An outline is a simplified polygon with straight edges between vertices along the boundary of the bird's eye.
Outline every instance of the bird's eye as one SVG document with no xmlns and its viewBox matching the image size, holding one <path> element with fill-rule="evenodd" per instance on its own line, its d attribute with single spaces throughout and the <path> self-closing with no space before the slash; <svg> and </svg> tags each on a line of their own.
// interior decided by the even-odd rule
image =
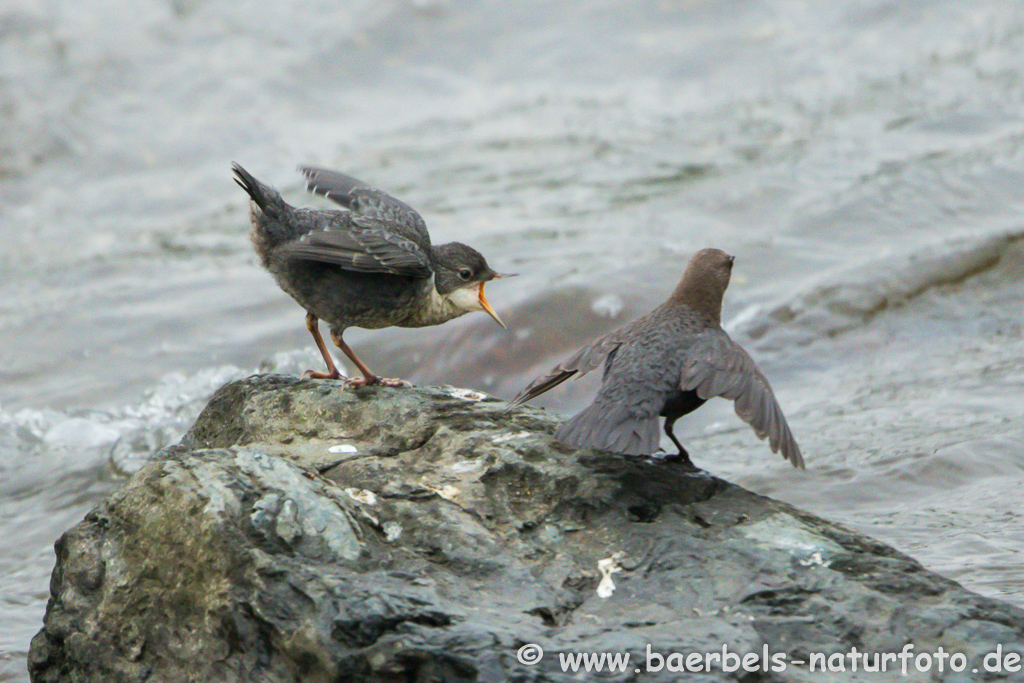
<svg viewBox="0 0 1024 683">
<path fill-rule="evenodd" d="M 472 275 L 472 271 L 468 268 L 461 268 L 458 273 L 460 278 L 465 281 L 468 281 Z"/>
</svg>

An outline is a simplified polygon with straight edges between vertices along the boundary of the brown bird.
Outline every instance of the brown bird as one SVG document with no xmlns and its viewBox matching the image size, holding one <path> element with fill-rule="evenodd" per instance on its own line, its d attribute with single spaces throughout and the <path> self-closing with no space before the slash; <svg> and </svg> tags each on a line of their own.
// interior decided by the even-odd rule
<svg viewBox="0 0 1024 683">
<path fill-rule="evenodd" d="M 346 210 L 323 211 L 290 207 L 277 191 L 260 182 L 237 164 L 233 164 L 235 180 L 251 197 L 251 240 L 263 265 L 272 273 L 279 285 L 307 311 L 306 324 L 327 365 L 327 372 L 306 371 L 313 378 L 342 379 L 319 332 L 319 319 L 329 322 L 332 339 L 364 376 L 346 381 L 353 386 L 380 384 L 399 387 L 401 380 L 380 378 L 361 361 L 343 339 L 343 332 L 351 326 L 375 329 L 393 326 L 414 327 L 437 325 L 472 311 L 485 311 L 502 327 L 506 327 L 484 296 L 484 283 L 507 276 L 494 272 L 479 252 L 459 242 L 433 246 L 422 217 L 408 205 L 343 173 L 308 167 L 299 167 L 308 180 L 307 189 L 341 204 Z"/>
<path fill-rule="evenodd" d="M 510 404 L 517 406 L 555 387 L 576 374 L 581 376 L 603 364 L 604 372 L 601 388 L 591 405 L 556 429 L 555 438 L 568 445 L 633 455 L 654 453 L 659 444 L 658 416 L 665 416 L 664 431 L 679 450 L 677 459 L 690 463 L 689 455 L 672 432 L 676 420 L 703 405 L 710 398 L 721 397 L 734 401 L 736 414 L 753 428 L 759 438 L 768 438 L 772 452 L 780 452 L 794 467 L 805 468 L 802 455 L 768 382 L 751 357 L 721 329 L 721 312 L 724 294 L 730 280 L 734 257 L 716 249 L 705 249 L 694 255 L 670 298 L 651 313 L 596 340 L 530 384 Z"/>
</svg>

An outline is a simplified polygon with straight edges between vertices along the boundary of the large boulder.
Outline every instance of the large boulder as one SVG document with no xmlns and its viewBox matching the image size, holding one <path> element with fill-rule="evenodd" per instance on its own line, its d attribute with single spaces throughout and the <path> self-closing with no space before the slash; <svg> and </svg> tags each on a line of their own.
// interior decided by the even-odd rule
<svg viewBox="0 0 1024 683">
<path fill-rule="evenodd" d="M 674 462 L 571 450 L 552 441 L 553 418 L 531 407 L 505 413 L 506 404 L 471 391 L 446 388 L 344 388 L 340 383 L 257 376 L 222 387 L 179 446 L 167 450 L 60 539 L 44 627 L 32 642 L 29 664 L 33 682 L 124 681 L 366 681 L 467 682 L 591 680 L 583 661 L 575 673 L 566 658 L 581 653 L 630 655 L 627 665 L 605 657 L 600 681 L 676 681 L 686 666 L 701 681 L 922 680 L 964 681 L 1004 675 L 986 670 L 1013 665 L 1012 652 L 1024 652 L 1024 611 L 969 592 L 880 542 Z M 890 673 L 860 673 L 876 661 Z M 918 672 L 927 654 L 930 671 Z"/>
</svg>

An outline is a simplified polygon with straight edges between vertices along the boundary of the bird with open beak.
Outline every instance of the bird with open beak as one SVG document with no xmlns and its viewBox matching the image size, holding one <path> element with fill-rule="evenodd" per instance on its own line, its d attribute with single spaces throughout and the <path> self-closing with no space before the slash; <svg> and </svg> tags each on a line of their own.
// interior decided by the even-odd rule
<svg viewBox="0 0 1024 683">
<path fill-rule="evenodd" d="M 433 246 L 423 218 L 408 205 L 347 175 L 323 169 L 299 167 L 307 179 L 307 190 L 337 202 L 345 209 L 327 211 L 297 208 L 286 203 L 277 191 L 261 183 L 237 164 L 233 164 L 235 180 L 251 197 L 251 240 L 262 263 L 273 275 L 281 287 L 307 311 L 306 324 L 326 363 L 327 372 L 306 371 L 314 379 L 345 379 L 350 386 L 382 385 L 401 386 L 401 379 L 384 379 L 373 373 L 342 339 L 343 331 L 352 326 L 373 329 L 388 327 L 419 327 L 437 325 L 472 311 L 486 311 L 503 329 L 505 325 L 484 296 L 484 283 L 507 276 L 493 271 L 479 252 L 459 242 Z M 339 373 L 319 331 L 320 318 L 329 323 L 332 340 L 364 376 L 348 380 Z"/>
</svg>

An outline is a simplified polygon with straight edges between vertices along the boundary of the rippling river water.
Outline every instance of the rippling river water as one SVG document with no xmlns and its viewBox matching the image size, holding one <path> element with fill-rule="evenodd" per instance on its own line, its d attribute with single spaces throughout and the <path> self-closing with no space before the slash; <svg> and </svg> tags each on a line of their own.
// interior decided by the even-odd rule
<svg viewBox="0 0 1024 683">
<path fill-rule="evenodd" d="M 297 373 L 318 361 L 299 309 L 259 267 L 248 244 L 246 197 L 230 180 L 230 161 L 237 161 L 299 205 L 327 206 L 304 194 L 295 165 L 309 163 L 347 170 L 419 208 L 436 242 L 458 239 L 479 248 L 497 270 L 522 273 L 487 289 L 509 332 L 479 314 L 426 330 L 354 331 L 349 341 L 373 368 L 418 382 L 470 385 L 506 399 L 582 342 L 649 310 L 668 294 L 693 251 L 715 245 L 738 256 L 725 310 L 726 326 L 768 374 L 809 464 L 806 472 L 792 471 L 719 401 L 680 421 L 675 428 L 699 466 L 745 486 L 866 531 L 979 592 L 1024 606 L 1020 490 L 1024 482 L 1024 336 L 1024 9 L 1016 2 L 720 0 L 635 3 L 553 0 L 516 4 L 462 0 L 301 2 L 11 0 L 0 9 L 0 510 L 0 681 L 24 681 L 27 643 L 42 624 L 55 539 L 162 446 L 177 440 L 218 385 L 260 368 Z M 536 402 L 569 413 L 585 404 L 597 378 L 586 377 Z"/>
</svg>

